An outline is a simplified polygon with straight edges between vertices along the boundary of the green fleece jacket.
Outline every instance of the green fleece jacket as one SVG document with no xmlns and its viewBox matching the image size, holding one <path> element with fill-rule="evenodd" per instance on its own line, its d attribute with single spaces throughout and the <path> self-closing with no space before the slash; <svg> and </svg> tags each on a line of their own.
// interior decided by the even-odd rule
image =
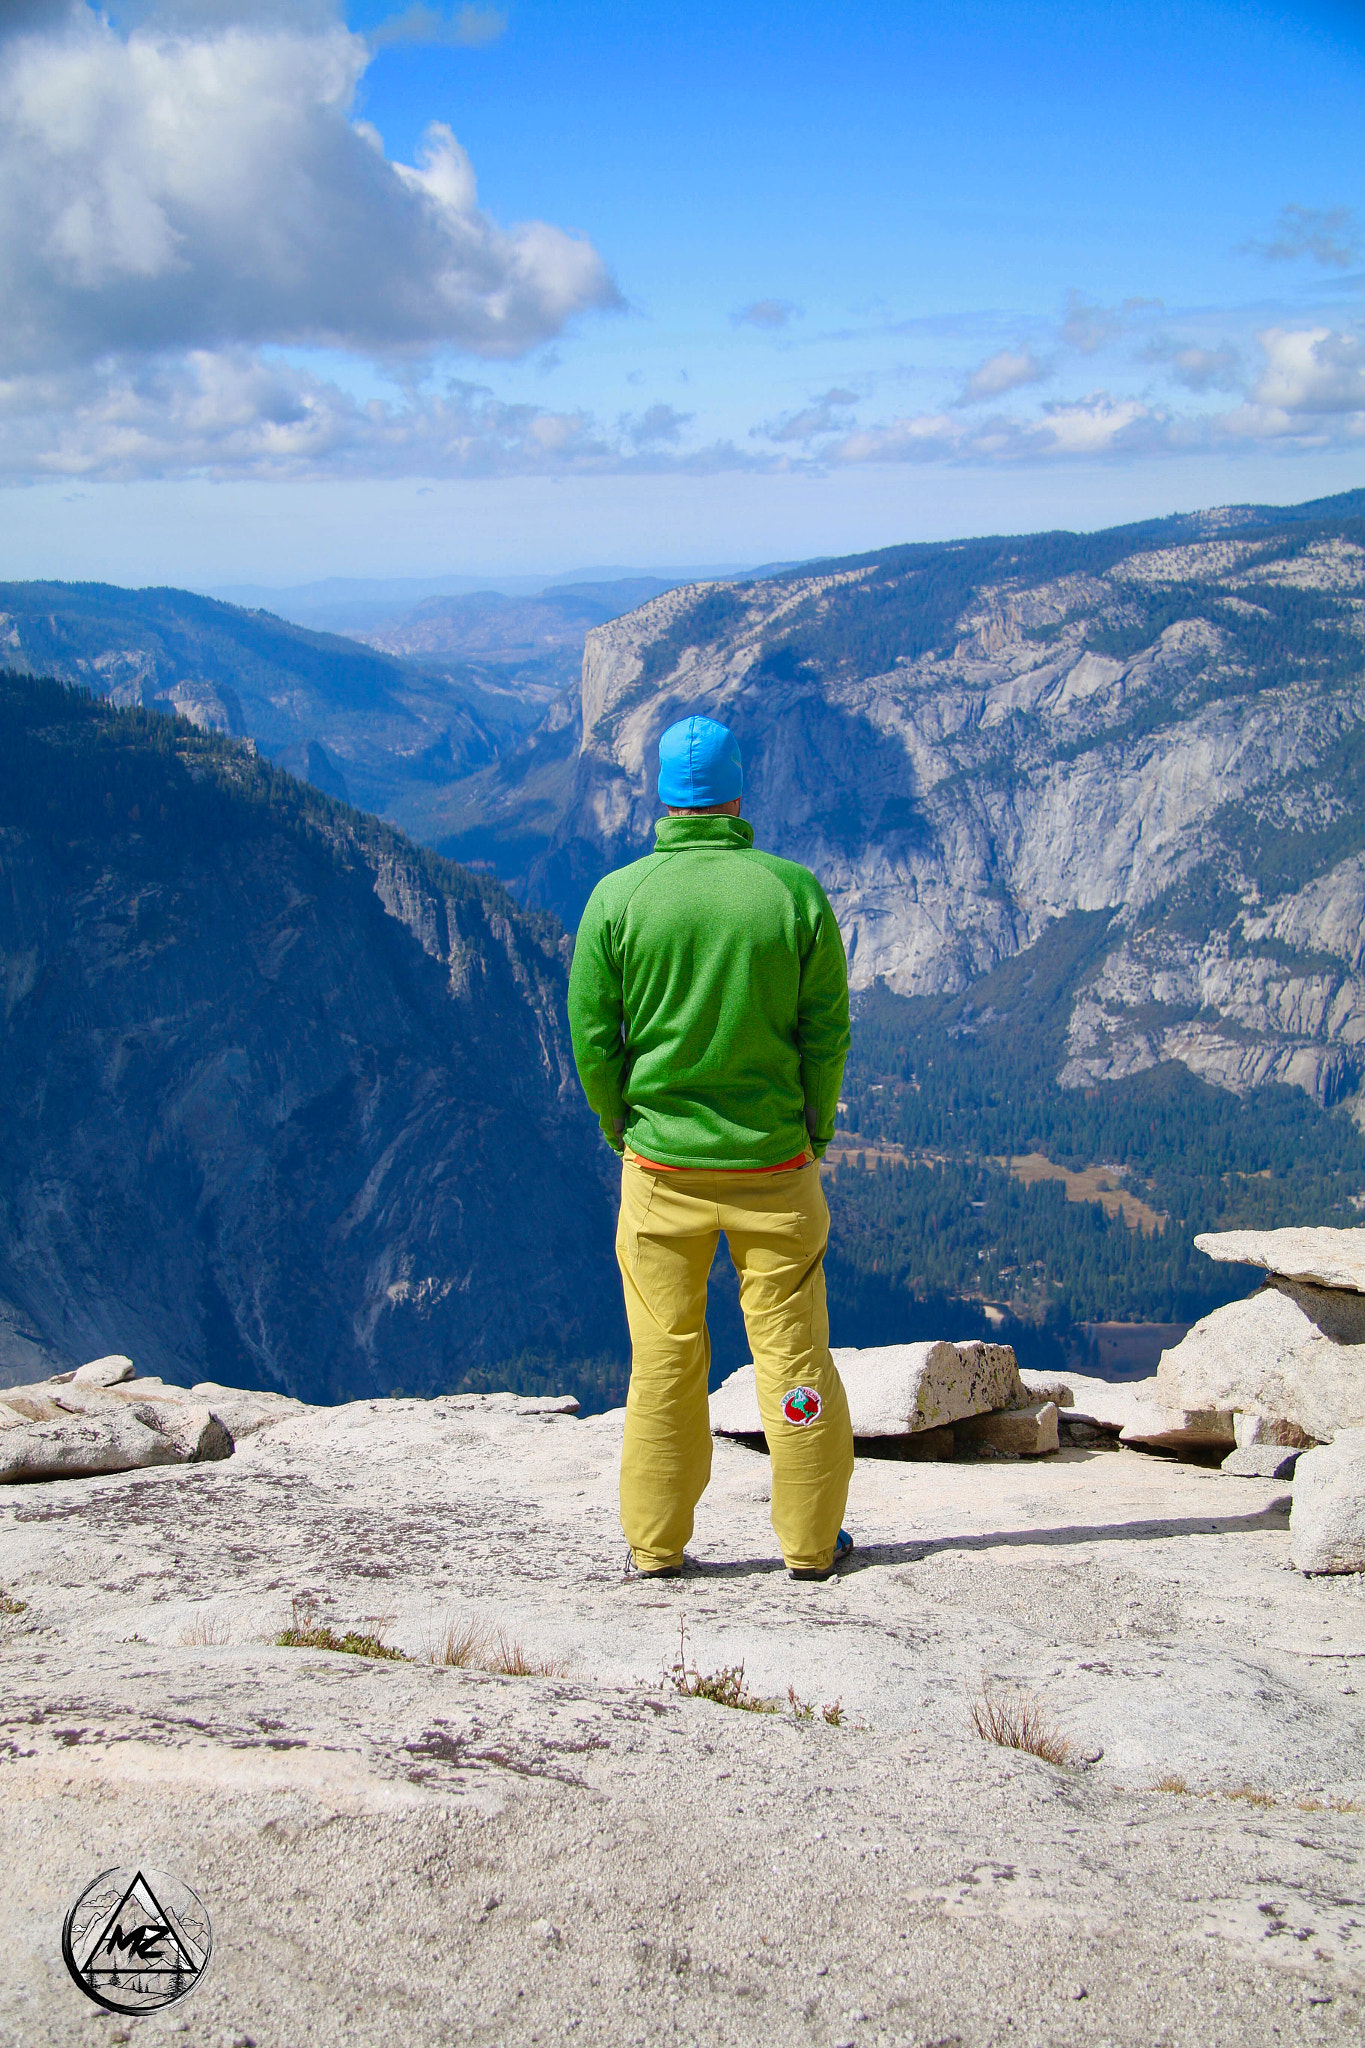
<svg viewBox="0 0 1365 2048">
<path fill-rule="evenodd" d="M 588 901 L 577 935 L 567 998 L 574 1052 L 583 1088 L 610 1145 L 668 1166 L 739 1169 L 775 1165 L 799 1155 L 808 1139 L 820 1155 L 831 1137 L 850 1036 L 846 962 L 837 923 L 817 879 L 804 867 L 754 849 L 752 827 L 741 819 L 716 815 L 658 820 L 654 853 L 603 878 Z"/>
</svg>

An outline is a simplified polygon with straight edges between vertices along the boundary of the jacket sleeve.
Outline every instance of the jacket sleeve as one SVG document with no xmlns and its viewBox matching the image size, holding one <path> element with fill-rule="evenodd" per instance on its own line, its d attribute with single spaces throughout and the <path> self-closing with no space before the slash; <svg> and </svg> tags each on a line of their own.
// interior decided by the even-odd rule
<svg viewBox="0 0 1365 2048">
<path fill-rule="evenodd" d="M 568 986 L 568 1011 L 573 1050 L 581 1085 L 608 1143 L 620 1154 L 627 1111 L 625 1093 L 627 1065 L 623 1039 L 622 977 L 611 932 L 596 891 L 585 909 L 576 939 Z"/>
<path fill-rule="evenodd" d="M 797 1026 L 806 1123 L 816 1157 L 822 1157 L 835 1129 L 837 1106 L 850 1044 L 849 1001 L 845 953 L 837 922 L 824 892 L 814 882 L 808 905 L 813 940 L 802 961 Z"/>
</svg>

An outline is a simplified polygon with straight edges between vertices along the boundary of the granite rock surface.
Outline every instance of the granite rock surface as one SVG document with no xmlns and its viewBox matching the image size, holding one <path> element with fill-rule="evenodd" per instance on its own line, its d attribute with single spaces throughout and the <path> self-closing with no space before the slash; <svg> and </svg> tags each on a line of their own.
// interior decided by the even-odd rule
<svg viewBox="0 0 1365 2048">
<path fill-rule="evenodd" d="M 1356 2044 L 1365 2020 L 1364 1607 L 1360 1579 L 1289 1572 L 1288 1488 L 1136 1455 L 1066 1450 L 1046 1460 L 940 1464 L 858 1458 L 847 1515 L 859 1548 L 841 1577 L 813 1588 L 788 1581 L 772 1544 L 765 1455 L 721 1439 L 684 1578 L 658 1586 L 625 1577 L 615 1496 L 621 1413 L 585 1419 L 469 1397 L 305 1410 L 243 1441 L 230 1460 L 4 1490 L 1 1496 L 0 1801 L 0 2041 L 8 2048 L 92 2048 L 121 2030 L 81 2001 L 60 1963 L 61 1916 L 98 1869 L 144 1855 L 193 1882 L 214 1920 L 216 1959 L 198 1991 L 138 2039 L 381 2048 L 394 2039 L 487 2048 L 557 2041 L 960 2043 L 962 2048 L 1093 2048 L 1098 2041 Z M 1030 1694 L 1072 1746 L 1061 1767 L 979 1740 L 969 1712 L 987 1684 L 996 1698 Z M 301 1606 L 334 1629 L 374 1628 L 410 1662 L 275 1645 Z M 773 1714 L 739 1713 L 675 1689 L 680 1642 L 688 1672 L 738 1665 Z M 550 1675 L 515 1677 L 438 1661 L 469 1627 Z"/>
</svg>

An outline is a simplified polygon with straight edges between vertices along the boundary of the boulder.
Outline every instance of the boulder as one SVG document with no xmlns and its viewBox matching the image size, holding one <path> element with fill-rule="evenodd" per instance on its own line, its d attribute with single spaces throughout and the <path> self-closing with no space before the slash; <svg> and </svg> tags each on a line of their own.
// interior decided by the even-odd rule
<svg viewBox="0 0 1365 2048">
<path fill-rule="evenodd" d="M 1287 1480 L 1292 1478 L 1301 1450 L 1268 1443 L 1236 1447 L 1221 1463 L 1220 1471 L 1231 1476 Z"/>
<path fill-rule="evenodd" d="M 120 1381 L 106 1387 L 65 1374 L 50 1382 L 0 1391 L 0 1483 L 113 1472 L 169 1463 L 205 1462 L 231 1456 L 235 1435 L 215 1405 L 183 1388 L 169 1386 L 155 1378 Z M 239 1396 L 248 1430 L 280 1417 L 261 1410 L 258 1402 L 280 1397 Z M 286 1410 L 298 1410 L 302 1404 L 288 1402 Z"/>
<path fill-rule="evenodd" d="M 114 1354 L 91 1361 L 78 1368 L 71 1377 L 74 1384 L 99 1388 L 107 1388 L 135 1378 L 135 1368 L 132 1360 L 126 1356 Z"/>
<path fill-rule="evenodd" d="M 308 1405 L 295 1399 L 271 1392 L 235 1389 L 216 1383 L 195 1383 L 185 1396 L 184 1390 L 166 1390 L 208 1405 L 236 1443 L 263 1429 L 309 1412 Z"/>
<path fill-rule="evenodd" d="M 954 1425 L 954 1434 L 959 1445 L 1021 1456 L 1040 1456 L 1055 1452 L 1059 1449 L 1058 1408 L 1054 1401 L 1050 1401 L 1014 1410 L 996 1411 L 964 1419 Z"/>
<path fill-rule="evenodd" d="M 140 1420 L 166 1438 L 175 1448 L 183 1462 L 207 1462 L 229 1458 L 234 1448 L 234 1438 L 221 1419 L 202 1403 L 148 1403 L 145 1410 L 133 1410 Z"/>
<path fill-rule="evenodd" d="M 87 1362 L 69 1376 L 73 1384 L 105 1389 L 134 1380 L 138 1376 L 132 1359 L 122 1354 L 112 1354 Z"/>
<path fill-rule="evenodd" d="M 1088 1425 L 1116 1437 L 1139 1411 L 1154 1404 L 1155 1378 L 1132 1382 L 1115 1383 L 1067 1373 L 1064 1383 L 1054 1374 L 1029 1370 L 1021 1373 L 1027 1399 L 1037 1402 L 1052 1400 L 1064 1414 L 1066 1423 Z"/>
<path fill-rule="evenodd" d="M 1027 1399 L 1010 1346 L 972 1342 L 960 1346 L 940 1340 L 872 1348 L 835 1350 L 833 1356 L 847 1393 L 854 1438 L 897 1437 L 935 1428 L 991 1409 L 1025 1405 Z M 711 1397 L 711 1428 L 718 1435 L 748 1435 L 762 1432 L 753 1368 L 751 1363 L 729 1377 Z"/>
<path fill-rule="evenodd" d="M 1290 1524 L 1290 1552 L 1293 1565 L 1305 1574 L 1365 1571 L 1365 1428 L 1355 1427 L 1341 1430 L 1333 1441 L 1300 1454 L 1296 1465 Z"/>
<path fill-rule="evenodd" d="M 1196 1235 L 1195 1246 L 1215 1260 L 1258 1266 L 1277 1276 L 1324 1287 L 1365 1293 L 1365 1228 L 1291 1227 L 1265 1230 L 1244 1230 Z"/>
<path fill-rule="evenodd" d="M 1167 1407 L 1255 1414 L 1292 1426 L 1319 1443 L 1330 1440 L 1341 1429 L 1365 1424 L 1365 1294 L 1274 1277 L 1252 1296 L 1218 1309 L 1194 1325 L 1180 1344 L 1162 1353 L 1156 1378 L 1158 1399 Z"/>
<path fill-rule="evenodd" d="M 173 1439 L 148 1426 L 124 1406 L 112 1404 L 107 1411 L 61 1414 L 55 1419 L 34 1422 L 22 1420 L 0 1432 L 0 1483 L 116 1472 L 187 1461 Z"/>
</svg>

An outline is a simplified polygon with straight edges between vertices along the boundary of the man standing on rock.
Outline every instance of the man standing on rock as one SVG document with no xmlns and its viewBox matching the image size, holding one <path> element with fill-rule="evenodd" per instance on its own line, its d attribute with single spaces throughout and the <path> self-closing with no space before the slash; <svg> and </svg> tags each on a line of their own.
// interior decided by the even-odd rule
<svg viewBox="0 0 1365 2048">
<path fill-rule="evenodd" d="M 676 1577 L 711 1468 L 706 1282 L 722 1231 L 737 1273 L 772 1469 L 771 1519 L 788 1568 L 796 1578 L 827 1578 L 853 1547 L 841 1524 L 854 1457 L 846 1395 L 830 1354 L 823 1263 L 830 1221 L 816 1162 L 830 1140 L 850 1037 L 846 963 L 837 924 L 820 884 L 806 868 L 754 849 L 752 827 L 740 818 L 743 770 L 735 737 L 715 720 L 693 715 L 669 727 L 660 740 L 659 800 L 668 807 L 651 854 L 607 876 L 592 893 L 579 926 L 569 986 L 569 1013 L 578 1075 L 608 1143 L 624 1158 L 617 1249 L 633 1352 L 621 1468 L 621 1520 L 638 1573 Z"/>
</svg>

